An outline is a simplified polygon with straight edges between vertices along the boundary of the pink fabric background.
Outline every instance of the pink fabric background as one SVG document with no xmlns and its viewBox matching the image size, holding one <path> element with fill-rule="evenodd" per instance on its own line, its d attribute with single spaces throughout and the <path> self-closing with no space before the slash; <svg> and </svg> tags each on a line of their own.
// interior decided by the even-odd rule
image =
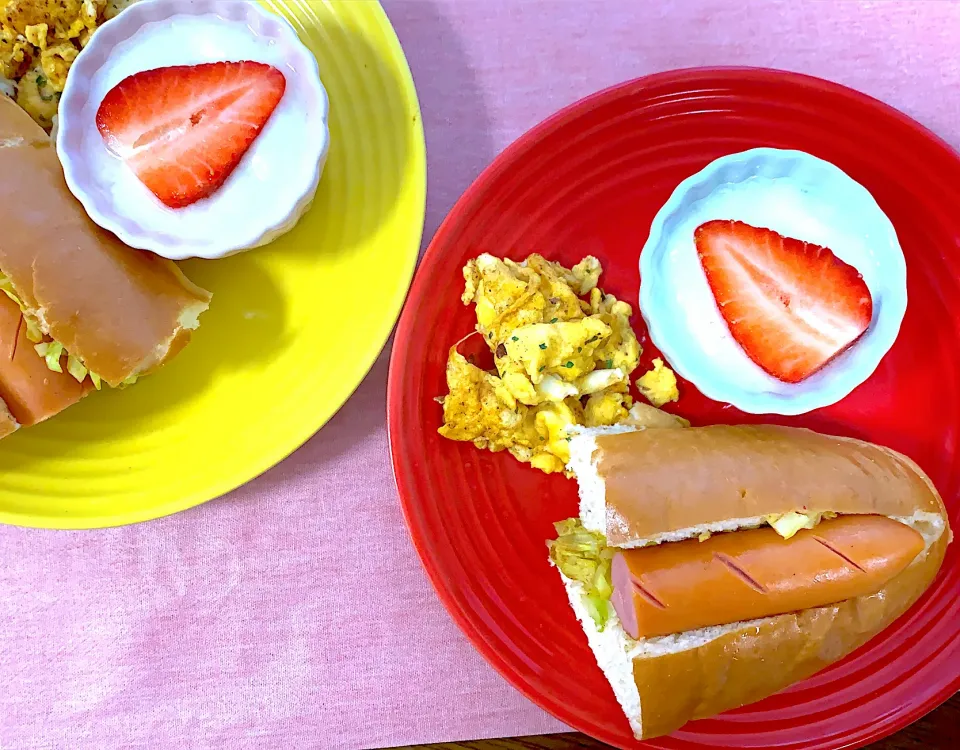
<svg viewBox="0 0 960 750">
<path fill-rule="evenodd" d="M 231 496 L 174 517 L 131 528 L 69 534 L 0 527 L 0 748 L 366 748 L 422 742 L 549 732 L 564 728 L 512 690 L 484 663 L 455 628 L 429 587 L 403 528 L 390 469 L 384 423 L 386 354 L 340 414 L 292 458 Z M 674 67 L 721 64 L 776 66 L 827 77 L 886 100 L 960 147 L 960 3 L 943 0 L 904 2 L 724 0 L 680 2 L 662 0 L 384 0 L 416 77 L 423 108 L 430 162 L 427 239 L 464 188 L 505 145 L 557 108 L 619 80 Z"/>
</svg>

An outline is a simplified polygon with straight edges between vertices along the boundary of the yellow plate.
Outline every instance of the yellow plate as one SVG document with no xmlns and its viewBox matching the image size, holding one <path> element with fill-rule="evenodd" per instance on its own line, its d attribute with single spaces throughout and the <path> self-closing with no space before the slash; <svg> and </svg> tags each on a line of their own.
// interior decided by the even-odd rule
<svg viewBox="0 0 960 750">
<path fill-rule="evenodd" d="M 394 31 L 378 2 L 351 0 L 266 0 L 265 6 L 289 18 L 319 61 L 322 79 L 330 98 L 331 148 L 314 206 L 293 231 L 270 246 L 223 260 L 182 263 L 187 276 L 214 293 L 213 302 L 191 344 L 164 369 L 124 391 L 98 392 L 45 424 L 22 430 L 0 442 L 0 522 L 50 528 L 106 527 L 147 520 L 189 508 L 228 492 L 270 468 L 303 443 L 335 413 L 369 371 L 396 321 L 414 269 L 423 228 L 426 182 L 424 137 L 414 83 Z"/>
</svg>

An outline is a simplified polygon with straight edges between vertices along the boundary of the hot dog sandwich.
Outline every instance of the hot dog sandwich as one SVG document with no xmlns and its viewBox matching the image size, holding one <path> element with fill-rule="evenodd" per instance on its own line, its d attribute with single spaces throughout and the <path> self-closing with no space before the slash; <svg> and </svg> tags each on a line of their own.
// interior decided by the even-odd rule
<svg viewBox="0 0 960 750">
<path fill-rule="evenodd" d="M 185 346 L 210 300 L 210 294 L 190 282 L 172 262 L 130 248 L 93 223 L 67 188 L 54 147 L 46 133 L 12 101 L 0 95 L 0 316 L 0 438 L 20 425 L 30 425 L 62 410 L 102 383 L 118 387 L 158 368 Z"/>
<path fill-rule="evenodd" d="M 946 510 L 933 484 L 916 464 L 892 450 L 856 440 L 828 436 L 802 429 L 768 426 L 624 430 L 616 428 L 589 429 L 571 440 L 571 464 L 580 488 L 580 517 L 557 524 L 558 539 L 550 543 L 550 559 L 560 571 L 572 606 L 637 739 L 669 734 L 691 720 L 709 716 L 765 698 L 843 658 L 889 625 L 915 602 L 935 579 L 951 536 Z"/>
</svg>

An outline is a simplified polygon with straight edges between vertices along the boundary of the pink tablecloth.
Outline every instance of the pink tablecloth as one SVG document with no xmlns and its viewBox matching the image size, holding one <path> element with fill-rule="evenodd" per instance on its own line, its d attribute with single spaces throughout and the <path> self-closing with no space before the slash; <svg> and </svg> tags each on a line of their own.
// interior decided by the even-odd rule
<svg viewBox="0 0 960 750">
<path fill-rule="evenodd" d="M 455 628 L 429 587 L 403 528 L 390 469 L 384 424 L 386 363 L 385 355 L 340 414 L 292 458 L 233 495 L 181 515 L 135 527 L 84 534 L 0 528 L 0 748 L 355 748 L 556 731 L 564 728 L 512 690 L 484 663 Z M 776 66 L 831 78 L 888 101 L 960 147 L 960 4 L 946 0 L 899 2 L 727 0 L 679 2 L 668 0 L 385 0 L 419 85 L 430 154 L 428 237 L 464 188 L 503 146 L 556 109 L 616 81 L 668 68 L 722 64 Z M 356 580 L 375 584 L 374 596 L 355 597 Z"/>
</svg>

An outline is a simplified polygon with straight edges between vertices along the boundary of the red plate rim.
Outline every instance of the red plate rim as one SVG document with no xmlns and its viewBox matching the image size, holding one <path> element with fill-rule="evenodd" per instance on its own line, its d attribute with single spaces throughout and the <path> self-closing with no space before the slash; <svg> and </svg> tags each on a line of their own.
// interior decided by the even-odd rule
<svg viewBox="0 0 960 750">
<path fill-rule="evenodd" d="M 454 204 L 435 233 L 420 261 L 420 265 L 428 265 L 434 261 L 460 216 L 504 169 L 540 139 L 583 109 L 641 84 L 655 85 L 717 75 L 763 78 L 774 75 L 789 83 L 799 84 L 846 97 L 879 110 L 904 124 L 955 159 L 960 157 L 947 142 L 919 123 L 883 101 L 846 86 L 810 75 L 772 68 L 736 66 L 683 67 L 634 78 L 605 88 L 567 105 L 528 130 L 501 152 L 481 173 Z M 405 369 L 409 342 L 416 332 L 416 316 L 410 303 L 427 291 L 425 275 L 416 273 L 397 327 L 389 364 L 387 391 L 387 425 L 391 462 L 404 520 L 421 563 L 439 598 L 456 624 L 486 661 L 520 693 L 559 720 L 581 731 L 585 731 L 559 712 L 538 692 L 531 689 L 510 663 L 486 643 L 470 619 L 447 592 L 446 584 L 430 553 L 429 544 L 416 524 L 413 511 L 416 501 L 399 466 L 404 446 L 399 420 L 404 383 L 399 375 Z M 960 691 L 960 672 L 952 681 L 946 683 L 925 701 L 853 743 L 842 746 L 851 750 L 892 735 L 930 712 Z M 616 744 L 616 738 L 596 737 L 605 742 Z"/>
</svg>

